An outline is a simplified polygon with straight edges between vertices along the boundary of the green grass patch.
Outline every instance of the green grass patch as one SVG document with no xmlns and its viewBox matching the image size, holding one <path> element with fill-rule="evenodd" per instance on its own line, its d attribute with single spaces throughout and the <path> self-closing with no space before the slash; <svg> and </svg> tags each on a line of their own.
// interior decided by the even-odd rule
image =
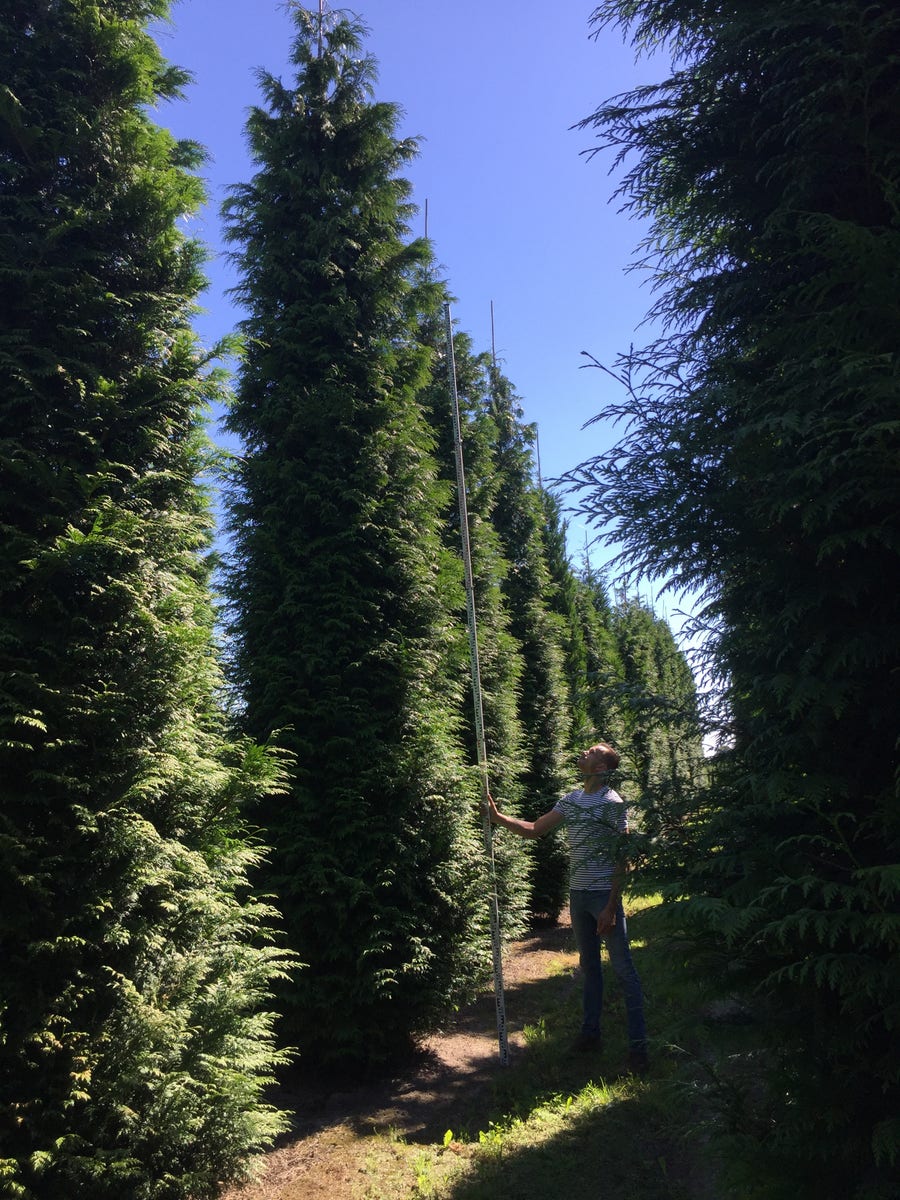
<svg viewBox="0 0 900 1200">
<path fill-rule="evenodd" d="M 712 1166 L 725 1112 L 738 1120 L 744 1092 L 733 1066 L 755 1053 L 755 1035 L 750 1023 L 708 1020 L 709 1002 L 669 934 L 662 933 L 654 900 L 638 898 L 629 905 L 632 948 L 645 990 L 652 1043 L 652 1066 L 649 1076 L 637 1080 L 622 1072 L 626 1051 L 625 1012 L 618 984 L 609 973 L 604 1004 L 604 1050 L 597 1056 L 574 1055 L 569 1049 L 580 1025 L 580 989 L 571 954 L 545 978 L 515 991 L 516 1021 L 525 1024 L 526 1049 L 513 1052 L 510 1065 L 497 1077 L 489 1096 L 452 1128 L 392 1151 L 394 1162 L 403 1162 L 403 1178 L 370 1182 L 362 1194 L 369 1200 L 433 1197 L 437 1200 L 710 1200 L 727 1195 Z"/>
<path fill-rule="evenodd" d="M 754 1094 L 758 1079 L 759 1035 L 740 1001 L 711 997 L 698 981 L 676 937 L 662 925 L 660 908 L 651 898 L 629 902 L 629 930 L 635 961 L 644 986 L 651 1047 L 651 1072 L 639 1080 L 625 1074 L 626 1030 L 624 1004 L 616 979 L 608 972 L 604 1005 L 604 1049 L 598 1054 L 575 1054 L 570 1049 L 581 1022 L 581 1001 L 574 949 L 560 954 L 559 963 L 541 978 L 514 986 L 507 993 L 507 1012 L 513 1028 L 524 1029 L 525 1047 L 512 1046 L 510 1065 L 494 1074 L 492 1085 L 474 1089 L 455 1107 L 451 1126 L 436 1113 L 434 1124 L 407 1138 L 390 1129 L 363 1134 L 343 1125 L 345 1136 L 320 1166 L 326 1178 L 341 1182 L 331 1193 L 338 1200 L 560 1200 L 754 1200 L 767 1196 L 762 1178 L 733 1169 L 750 1140 L 765 1138 Z M 303 1200 L 320 1192 L 266 1192 L 263 1200 Z"/>
</svg>

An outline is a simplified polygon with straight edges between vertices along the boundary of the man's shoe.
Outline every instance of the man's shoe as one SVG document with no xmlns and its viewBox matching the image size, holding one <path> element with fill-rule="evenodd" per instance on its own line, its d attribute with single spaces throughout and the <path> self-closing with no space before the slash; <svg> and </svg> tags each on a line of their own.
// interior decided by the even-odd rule
<svg viewBox="0 0 900 1200">
<path fill-rule="evenodd" d="M 599 1033 L 595 1034 L 581 1032 L 572 1044 L 571 1049 L 573 1053 L 586 1053 L 599 1052 L 602 1048 L 602 1037 Z"/>
</svg>

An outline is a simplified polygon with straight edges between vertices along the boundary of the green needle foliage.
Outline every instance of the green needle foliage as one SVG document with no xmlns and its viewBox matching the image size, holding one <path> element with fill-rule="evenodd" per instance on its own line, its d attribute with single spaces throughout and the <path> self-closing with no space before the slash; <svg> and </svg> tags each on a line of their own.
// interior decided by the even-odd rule
<svg viewBox="0 0 900 1200">
<path fill-rule="evenodd" d="M 588 725 L 586 736 L 579 740 L 586 746 L 599 738 L 608 740 L 623 753 L 627 753 L 627 700 L 625 682 L 625 667 L 621 657 L 618 639 L 613 627 L 614 611 L 599 573 L 585 560 L 577 576 L 579 587 L 576 593 L 576 618 L 582 633 L 586 657 L 584 678 L 581 682 Z"/>
<path fill-rule="evenodd" d="M 520 647 L 510 631 L 510 619 L 500 587 L 509 570 L 493 520 L 500 480 L 493 463 L 498 430 L 490 414 L 490 357 L 473 352 L 469 336 L 456 330 L 453 337 L 465 474 L 484 725 L 490 790 L 505 811 L 514 815 L 522 812 L 523 733 L 517 710 L 522 666 Z M 433 427 L 440 476 L 452 485 L 444 515 L 444 542 L 457 563 L 458 589 L 455 608 L 456 663 L 461 689 L 462 738 L 468 762 L 477 762 L 466 603 L 461 557 L 461 543 L 449 379 L 447 373 L 446 322 L 423 315 L 420 337 L 435 351 L 435 367 L 430 384 L 422 393 L 422 401 Z M 525 930 L 529 909 L 529 881 L 532 865 L 528 844 L 517 838 L 494 836 L 493 851 L 501 924 L 505 936 L 516 937 Z M 481 796 L 479 779 L 472 800 Z M 480 810 L 473 808 L 480 827 Z"/>
<path fill-rule="evenodd" d="M 572 567 L 567 550 L 567 524 L 562 517 L 561 500 L 551 492 L 542 488 L 540 497 L 543 511 L 542 536 L 549 575 L 549 586 L 546 596 L 548 611 L 552 614 L 563 656 L 564 674 L 567 687 L 567 708 L 569 716 L 569 728 L 566 741 L 569 750 L 589 746 L 595 731 L 589 712 L 590 686 L 588 682 L 589 661 L 588 634 L 585 625 L 581 594 L 584 587 Z M 612 730 L 607 730 L 603 736 L 612 738 Z"/>
<path fill-rule="evenodd" d="M 214 651 L 207 562 L 210 516 L 194 478 L 208 463 L 201 408 L 222 389 L 188 327 L 201 277 L 199 248 L 177 226 L 202 200 L 197 147 L 176 142 L 146 116 L 148 108 L 177 94 L 186 76 L 165 63 L 143 25 L 166 14 L 164 0 L 31 0 L 0 6 L 0 492 L 3 501 L 0 609 L 0 1192 L 17 1198 L 114 1200 L 213 1196 L 281 1126 L 259 1096 L 275 1062 L 270 1017 L 258 1013 L 286 956 L 266 945 L 271 912 L 248 894 L 247 876 L 260 854 L 240 839 L 240 809 L 277 781 L 272 758 L 247 744 L 227 739 L 214 697 L 221 684 Z"/>
<path fill-rule="evenodd" d="M 498 489 L 493 519 L 508 566 L 501 588 L 510 617 L 510 630 L 521 648 L 522 674 L 519 695 L 519 716 L 524 733 L 523 782 L 529 809 L 537 815 L 552 807 L 569 782 L 563 768 L 570 730 L 569 697 L 564 671 L 564 628 L 552 609 L 554 590 L 544 538 L 544 508 L 540 489 L 534 484 L 533 428 L 523 425 L 521 408 L 509 381 L 495 366 L 491 369 L 490 411 L 498 432 L 493 455 Z M 568 895 L 568 857 L 563 834 L 559 830 L 532 844 L 535 863 L 531 902 L 532 911 L 556 919 Z"/>
<path fill-rule="evenodd" d="M 228 426 L 244 440 L 229 507 L 235 554 L 230 574 L 235 668 L 246 730 L 267 737 L 273 729 L 296 762 L 290 793 L 259 810 L 273 853 L 264 878 L 279 900 L 289 939 L 309 967 L 283 994 L 284 1031 L 308 1062 L 339 1061 L 350 1067 L 383 1061 L 437 1021 L 478 979 L 484 959 L 487 908 L 479 894 L 482 855 L 471 816 L 472 779 L 459 747 L 461 686 L 451 614 L 459 590 L 458 568 L 441 545 L 441 517 L 449 498 L 433 459 L 433 435 L 419 398 L 429 376 L 431 352 L 417 337 L 421 312 L 434 312 L 443 292 L 422 278 L 428 243 L 408 240 L 409 186 L 397 173 L 416 154 L 415 142 L 396 138 L 397 107 L 371 99 L 375 65 L 361 51 L 362 26 L 339 16 L 326 20 L 297 7 L 293 86 L 260 73 L 266 106 L 253 110 L 247 128 L 257 171 L 251 182 L 235 187 L 227 211 L 240 269 L 246 351 Z"/>
<path fill-rule="evenodd" d="M 612 626 L 618 645 L 623 674 L 621 683 L 617 689 L 625 722 L 623 745 L 625 762 L 623 768 L 645 797 L 691 786 L 697 782 L 697 768 L 702 756 L 696 687 L 688 662 L 679 650 L 668 624 L 638 600 L 623 598 L 612 612 Z"/>
<path fill-rule="evenodd" d="M 898 296 L 900 292 L 900 74 L 896 56 L 900 17 L 895 5 L 834 0 L 814 4 L 745 0 L 725 6 L 700 0 L 602 3 L 594 20 L 631 26 L 638 47 L 668 44 L 676 56 L 669 80 L 606 104 L 588 122 L 631 163 L 621 188 L 626 206 L 653 222 L 645 251 L 660 289 L 656 311 L 669 328 L 664 339 L 618 364 L 626 398 L 609 413 L 631 423 L 616 451 L 573 472 L 588 512 L 622 542 L 630 569 L 697 589 L 728 716 L 731 748 L 720 761 L 679 887 L 692 896 L 680 909 L 708 950 L 718 946 L 720 977 L 753 993 L 772 1033 L 765 1149 L 777 1154 L 778 1168 L 764 1195 L 887 1196 L 900 1160 L 900 924 L 900 808 L 896 789 L 900 674 L 898 567 Z"/>
<path fill-rule="evenodd" d="M 706 779 L 696 684 L 686 657 L 678 648 L 669 625 L 639 600 L 622 597 L 611 612 L 611 625 L 618 647 L 622 678 L 610 684 L 614 711 L 624 724 L 622 737 L 624 793 L 634 806 L 633 837 L 629 855 L 637 885 L 646 895 L 666 890 L 674 878 L 681 879 L 683 843 L 690 830 L 698 796 Z"/>
</svg>

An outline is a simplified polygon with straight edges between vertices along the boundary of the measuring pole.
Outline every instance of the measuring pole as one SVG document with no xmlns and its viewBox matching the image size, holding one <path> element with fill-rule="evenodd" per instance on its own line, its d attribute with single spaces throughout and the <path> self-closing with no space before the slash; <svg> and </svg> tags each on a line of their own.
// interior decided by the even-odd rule
<svg viewBox="0 0 900 1200">
<path fill-rule="evenodd" d="M 488 774 L 477 636 L 477 629 L 464 471 L 462 437 L 450 305 L 444 304 L 450 395 L 452 406 L 461 537 L 465 572 L 473 699 L 478 763 L 481 775 L 483 828 L 485 851 L 489 861 L 491 886 L 490 905 L 494 983 L 500 1060 L 502 1065 L 508 1065 L 508 1047 L 502 969 L 502 952 L 493 845 L 493 834 L 487 802 L 488 788 Z"/>
</svg>

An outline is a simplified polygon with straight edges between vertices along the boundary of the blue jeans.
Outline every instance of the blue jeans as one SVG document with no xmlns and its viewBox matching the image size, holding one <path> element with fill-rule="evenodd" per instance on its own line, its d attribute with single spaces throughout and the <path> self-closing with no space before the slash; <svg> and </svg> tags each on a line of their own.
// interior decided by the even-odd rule
<svg viewBox="0 0 900 1200">
<path fill-rule="evenodd" d="M 606 906 L 611 893 L 608 889 L 596 891 L 574 890 L 570 892 L 570 918 L 578 949 L 583 977 L 583 994 L 584 1016 L 582 1032 L 588 1035 L 599 1035 L 603 995 L 603 980 L 597 922 L 600 913 Z M 646 1044 L 646 1031 L 643 1010 L 643 997 L 641 984 L 631 957 L 623 908 L 619 902 L 615 925 L 604 937 L 611 964 L 623 988 L 625 999 L 629 1043 L 631 1048 L 643 1049 Z"/>
</svg>

